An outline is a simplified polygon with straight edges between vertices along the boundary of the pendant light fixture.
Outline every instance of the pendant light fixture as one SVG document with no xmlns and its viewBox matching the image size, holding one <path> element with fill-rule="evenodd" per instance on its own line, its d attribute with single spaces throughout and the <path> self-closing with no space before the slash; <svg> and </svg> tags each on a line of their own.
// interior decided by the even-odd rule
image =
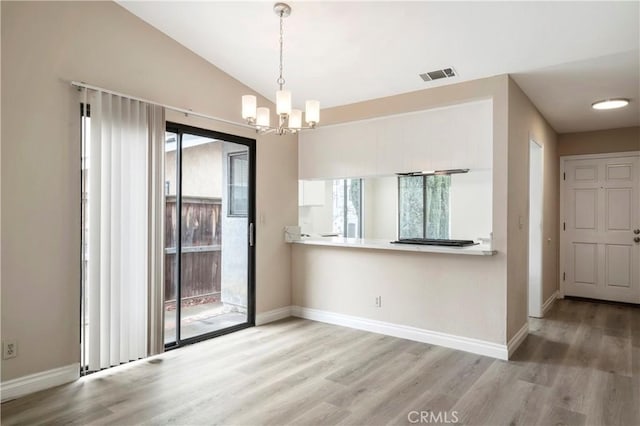
<svg viewBox="0 0 640 426">
<path fill-rule="evenodd" d="M 307 126 L 303 126 L 302 111 L 298 109 L 293 109 L 291 92 L 284 89 L 285 81 L 283 77 L 283 19 L 287 17 L 291 14 L 291 7 L 284 3 L 275 3 L 273 10 L 279 17 L 280 25 L 279 52 L 280 50 L 279 69 L 280 73 L 277 82 L 279 89 L 276 93 L 276 112 L 278 116 L 278 125 L 275 127 L 270 125 L 270 110 L 266 107 L 258 107 L 255 95 L 246 95 L 242 96 L 242 116 L 248 124 L 255 126 L 258 133 L 265 134 L 274 132 L 280 135 L 288 133 L 296 133 L 302 129 L 312 129 L 316 127 L 319 121 L 320 115 L 320 108 L 319 101 L 315 100 L 307 100 L 305 104 L 305 115 L 304 120 Z"/>
</svg>

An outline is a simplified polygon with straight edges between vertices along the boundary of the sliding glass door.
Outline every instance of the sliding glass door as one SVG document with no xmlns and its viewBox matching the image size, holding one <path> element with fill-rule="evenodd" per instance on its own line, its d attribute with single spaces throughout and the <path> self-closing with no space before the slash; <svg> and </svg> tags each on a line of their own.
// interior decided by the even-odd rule
<svg viewBox="0 0 640 426">
<path fill-rule="evenodd" d="M 253 140 L 172 123 L 167 123 L 165 150 L 165 227 L 164 338 L 166 347 L 174 347 L 244 328 L 254 323 L 253 246 L 253 232 L 255 197 L 255 141 Z"/>
</svg>

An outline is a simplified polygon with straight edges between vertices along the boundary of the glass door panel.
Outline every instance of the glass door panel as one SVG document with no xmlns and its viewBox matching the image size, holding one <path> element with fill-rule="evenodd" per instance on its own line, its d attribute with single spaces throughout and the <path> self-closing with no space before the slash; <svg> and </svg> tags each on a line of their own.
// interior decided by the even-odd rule
<svg viewBox="0 0 640 426">
<path fill-rule="evenodd" d="M 171 203 L 172 198 L 168 195 L 166 211 L 167 243 L 173 238 L 177 243 L 174 248 L 167 246 L 166 256 L 165 317 L 165 344 L 170 346 L 214 336 L 239 327 L 251 325 L 253 321 L 252 264 L 252 249 L 249 240 L 249 231 L 253 216 L 253 201 L 250 190 L 252 175 L 250 163 L 252 145 L 230 142 L 220 134 L 179 126 L 176 133 L 177 145 L 175 203 Z M 171 195 L 170 163 L 174 159 L 167 156 L 166 170 L 168 190 Z M 179 226 L 175 216 L 176 209 L 181 212 Z"/>
</svg>

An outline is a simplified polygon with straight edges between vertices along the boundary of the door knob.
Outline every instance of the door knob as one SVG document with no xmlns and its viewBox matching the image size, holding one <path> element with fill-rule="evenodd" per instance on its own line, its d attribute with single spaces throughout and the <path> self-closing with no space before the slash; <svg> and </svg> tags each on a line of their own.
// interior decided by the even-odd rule
<svg viewBox="0 0 640 426">
<path fill-rule="evenodd" d="M 640 243 L 640 237 L 634 237 L 634 242 L 639 243 Z"/>
<path fill-rule="evenodd" d="M 637 235 L 640 234 L 640 229 L 634 229 L 633 233 Z"/>
</svg>

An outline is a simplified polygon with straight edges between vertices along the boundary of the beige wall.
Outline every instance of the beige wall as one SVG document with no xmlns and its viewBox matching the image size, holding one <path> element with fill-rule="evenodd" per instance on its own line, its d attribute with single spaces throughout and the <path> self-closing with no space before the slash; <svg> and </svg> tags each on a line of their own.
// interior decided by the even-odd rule
<svg viewBox="0 0 640 426">
<path fill-rule="evenodd" d="M 145 98 L 236 121 L 240 120 L 240 97 L 251 90 L 112 2 L 3 2 L 1 6 L 2 80 L 2 230 L 2 338 L 17 338 L 19 356 L 2 362 L 2 381 L 79 362 L 80 161 L 78 92 L 69 87 L 69 80 L 78 80 Z M 268 136 L 257 138 L 257 313 L 290 305 L 290 248 L 283 243 L 282 228 L 297 222 L 297 146 L 295 137 Z M 166 119 L 254 138 L 254 131 L 169 112 Z M 260 97 L 259 104 L 268 103 Z"/>
<path fill-rule="evenodd" d="M 558 289 L 558 256 L 559 216 L 559 170 L 557 156 L 557 135 L 527 97 L 513 80 L 509 77 L 509 136 L 508 179 L 509 183 L 508 204 L 508 242 L 507 335 L 508 339 L 512 338 L 527 321 L 528 307 L 528 259 L 529 173 L 528 159 L 529 155 L 529 141 L 532 139 L 542 146 L 544 175 L 543 192 L 543 253 L 542 258 L 543 278 L 543 303 Z"/>
<path fill-rule="evenodd" d="M 558 138 L 558 156 L 570 155 L 593 154 L 633 151 L 640 151 L 640 127 L 628 127 L 615 129 L 585 132 L 561 134 Z"/>
<path fill-rule="evenodd" d="M 223 142 L 212 142 L 201 145 L 185 148 L 182 153 L 182 196 L 222 198 L 223 186 L 222 172 L 223 168 L 222 147 Z M 176 150 L 166 152 L 165 159 L 165 182 L 169 182 L 170 186 L 170 190 L 169 194 L 176 195 Z"/>
<path fill-rule="evenodd" d="M 385 251 L 294 245 L 292 256 L 293 303 L 301 306 L 368 318 L 474 338 L 501 344 L 506 344 L 507 214 L 507 99 L 508 79 L 505 75 L 491 78 L 447 86 L 323 110 L 323 124 L 331 124 L 409 112 L 483 99 L 493 99 L 493 204 L 493 236 L 498 255 L 489 257 L 459 256 L 423 253 L 400 253 Z M 375 296 L 383 296 L 383 308 L 375 308 Z"/>
</svg>

